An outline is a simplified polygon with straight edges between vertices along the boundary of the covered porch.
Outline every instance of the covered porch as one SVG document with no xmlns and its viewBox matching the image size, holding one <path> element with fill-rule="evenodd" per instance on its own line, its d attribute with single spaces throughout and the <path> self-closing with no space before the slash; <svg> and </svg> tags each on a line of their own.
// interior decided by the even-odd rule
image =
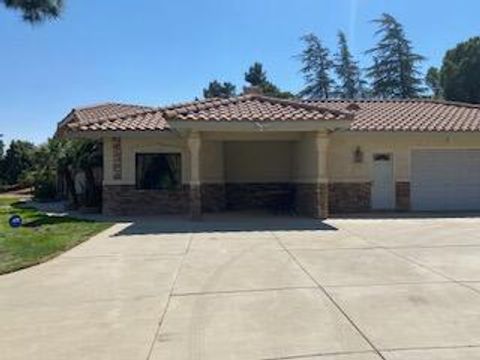
<svg viewBox="0 0 480 360">
<path fill-rule="evenodd" d="M 259 133 L 237 132 L 194 132 L 189 135 L 189 144 L 191 176 L 189 184 L 191 193 L 190 213 L 193 218 L 200 218 L 203 212 L 262 210 L 274 214 L 295 214 L 318 218 L 328 217 L 328 145 L 329 139 L 327 131 L 310 131 L 308 132 L 267 132 Z M 196 188 L 199 188 L 200 196 L 196 195 Z"/>
<path fill-rule="evenodd" d="M 279 215 L 301 215 L 316 218 L 326 218 L 328 214 L 328 159 L 329 133 L 327 129 L 316 131 L 267 131 L 263 132 L 233 131 L 189 131 L 175 134 L 167 133 L 151 136 L 126 135 L 122 137 L 107 137 L 103 139 L 104 151 L 103 213 L 113 215 L 131 215 L 188 214 L 193 219 L 200 219 L 203 213 L 234 212 L 258 210 Z"/>
<path fill-rule="evenodd" d="M 272 98 L 254 93 L 226 99 L 208 99 L 159 109 L 113 105 L 106 110 L 74 110 L 59 126 L 58 134 L 65 137 L 87 137 L 101 139 L 104 147 L 103 188 L 103 213 L 113 215 L 189 214 L 192 219 L 200 219 L 204 212 L 255 210 L 266 210 L 273 213 L 289 213 L 324 219 L 328 216 L 328 153 L 331 134 L 349 127 L 354 114 L 297 101 Z"/>
</svg>

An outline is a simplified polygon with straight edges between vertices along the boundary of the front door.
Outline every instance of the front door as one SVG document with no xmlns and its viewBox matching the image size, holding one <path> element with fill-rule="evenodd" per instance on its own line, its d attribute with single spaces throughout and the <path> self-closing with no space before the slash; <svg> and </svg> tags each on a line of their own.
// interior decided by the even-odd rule
<svg viewBox="0 0 480 360">
<path fill-rule="evenodd" d="M 372 205 L 372 209 L 377 210 L 390 210 L 394 209 L 395 204 L 393 170 L 393 155 L 385 153 L 378 153 L 373 155 L 373 178 L 371 198 Z"/>
</svg>

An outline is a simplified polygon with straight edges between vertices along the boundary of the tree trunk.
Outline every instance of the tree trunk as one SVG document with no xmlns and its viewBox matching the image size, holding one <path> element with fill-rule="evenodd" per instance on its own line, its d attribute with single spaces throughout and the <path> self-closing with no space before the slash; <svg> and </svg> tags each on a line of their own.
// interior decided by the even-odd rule
<svg viewBox="0 0 480 360">
<path fill-rule="evenodd" d="M 95 179 L 93 171 L 94 170 L 90 167 L 83 169 L 84 173 L 85 173 L 86 189 L 86 205 L 89 206 L 93 206 L 97 205 Z"/>
<path fill-rule="evenodd" d="M 79 205 L 78 197 L 76 192 L 75 185 L 70 169 L 66 168 L 64 171 L 65 180 L 67 189 L 67 194 L 69 194 L 71 198 L 74 209 L 78 209 Z"/>
</svg>

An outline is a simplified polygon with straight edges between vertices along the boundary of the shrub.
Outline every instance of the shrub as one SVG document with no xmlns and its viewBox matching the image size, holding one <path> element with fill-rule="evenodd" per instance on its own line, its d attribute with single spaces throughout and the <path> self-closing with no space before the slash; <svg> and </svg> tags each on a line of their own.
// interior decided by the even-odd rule
<svg viewBox="0 0 480 360">
<path fill-rule="evenodd" d="M 32 181 L 33 189 L 33 195 L 36 200 L 43 201 L 55 199 L 57 194 L 56 191 L 56 179 L 55 174 L 48 170 L 46 171 L 36 171 L 29 174 L 27 178 Z"/>
</svg>

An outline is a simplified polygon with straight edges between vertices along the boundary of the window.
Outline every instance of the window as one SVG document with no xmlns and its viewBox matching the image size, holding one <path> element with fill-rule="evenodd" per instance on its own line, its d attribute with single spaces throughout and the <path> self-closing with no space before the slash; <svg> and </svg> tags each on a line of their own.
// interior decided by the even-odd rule
<svg viewBox="0 0 480 360">
<path fill-rule="evenodd" d="M 391 155 L 389 154 L 376 154 L 373 157 L 375 162 L 376 161 L 390 161 L 391 159 Z"/>
<path fill-rule="evenodd" d="M 139 154 L 136 154 L 136 185 L 138 189 L 172 189 L 179 188 L 181 184 L 181 158 L 180 154 L 174 153 L 143 153 Z"/>
</svg>

